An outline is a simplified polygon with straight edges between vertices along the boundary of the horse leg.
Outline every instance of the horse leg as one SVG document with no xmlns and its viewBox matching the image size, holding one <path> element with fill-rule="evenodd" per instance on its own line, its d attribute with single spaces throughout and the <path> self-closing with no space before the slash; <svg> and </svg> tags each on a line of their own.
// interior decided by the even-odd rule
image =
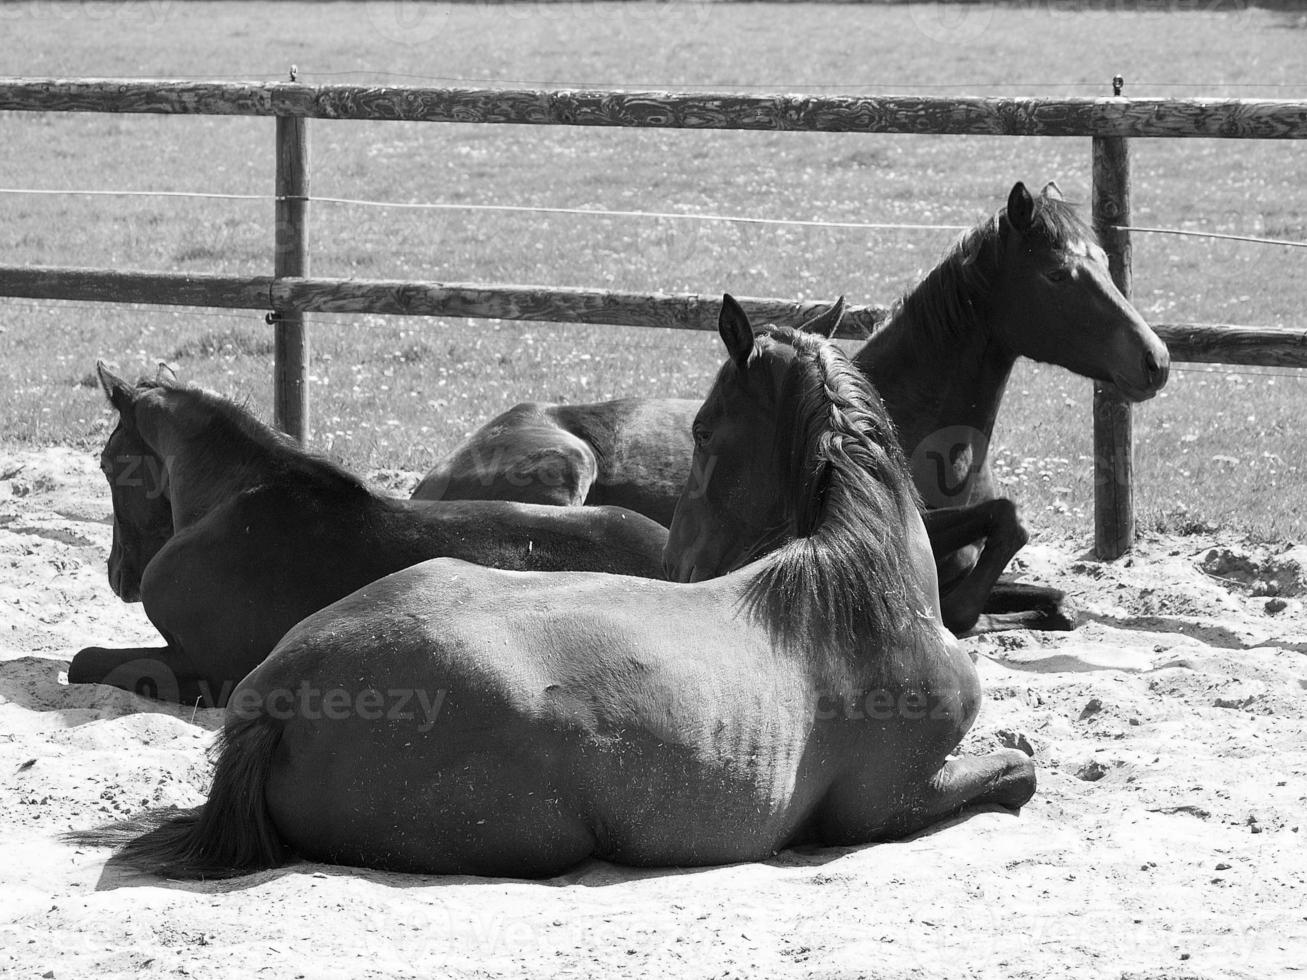
<svg viewBox="0 0 1307 980">
<path fill-rule="evenodd" d="M 941 576 L 941 609 L 945 625 L 956 634 L 1023 628 L 1051 630 L 1070 630 L 1074 625 L 1061 608 L 1064 593 L 1047 587 L 998 583 L 998 579 L 1013 556 L 1024 546 L 1029 537 L 1019 520 L 1014 503 L 1005 498 L 996 498 L 976 504 L 928 511 L 922 515 Z M 945 569 L 957 564 L 956 555 L 983 540 L 976 562 L 951 580 L 945 576 Z"/>
<path fill-rule="evenodd" d="M 989 593 L 1010 560 L 1029 539 L 1017 517 L 1015 505 L 1006 498 L 995 498 L 974 505 L 926 511 L 923 516 L 937 565 L 944 563 L 952 554 L 979 541 L 984 542 L 977 561 L 958 583 L 942 587 L 941 608 L 944 624 L 957 635 L 973 628 L 984 609 Z"/>
<path fill-rule="evenodd" d="M 819 812 L 799 840 L 837 846 L 900 838 L 927 828 L 971 805 L 999 805 L 1016 811 L 1034 795 L 1037 774 L 1032 759 L 1016 749 L 1004 749 L 987 755 L 951 758 L 935 769 L 918 770 L 914 777 L 882 772 L 880 778 L 833 787 Z"/>
<path fill-rule="evenodd" d="M 1030 628 L 1073 630 L 1074 624 L 1062 606 L 1066 595 L 1060 590 L 1049 587 L 1009 581 L 996 583 L 985 605 L 985 617 L 993 618 L 995 614 L 1009 614 L 1013 616 L 1041 617 L 1044 624 Z"/>
<path fill-rule="evenodd" d="M 947 761 L 926 785 L 914 794 L 909 794 L 904 809 L 885 829 L 885 837 L 899 837 L 925 829 L 969 806 L 994 805 L 1017 811 L 1033 797 L 1037 782 L 1035 765 L 1030 757 L 1017 749 L 1004 749 L 987 755 L 954 758 Z"/>
<path fill-rule="evenodd" d="M 452 500 L 463 499 L 502 500 L 563 506 L 582 506 L 598 474 L 599 465 L 593 446 L 541 414 L 540 406 L 524 403 L 485 425 L 422 479 L 412 496 L 415 500 Z"/>
<path fill-rule="evenodd" d="M 102 684 L 161 701 L 183 704 L 199 704 L 203 707 L 221 707 L 230 691 L 215 690 L 209 679 L 196 674 L 171 646 L 112 649 L 89 647 L 78 652 L 73 658 L 68 671 L 68 684 Z"/>
</svg>

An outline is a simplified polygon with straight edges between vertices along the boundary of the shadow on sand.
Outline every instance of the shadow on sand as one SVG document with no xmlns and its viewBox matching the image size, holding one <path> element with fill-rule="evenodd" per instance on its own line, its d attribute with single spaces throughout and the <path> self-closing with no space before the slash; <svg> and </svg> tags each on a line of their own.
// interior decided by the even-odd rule
<svg viewBox="0 0 1307 980">
<path fill-rule="evenodd" d="M 256 888 L 288 876 L 306 876 L 321 879 L 343 877 L 359 879 L 393 889 L 436 888 L 494 884 L 529 884 L 545 888 L 569 887 L 600 888 L 651 879 L 709 874 L 731 865 L 692 867 L 646 868 L 619 865 L 596 859 L 589 859 L 565 874 L 547 879 L 478 877 L 467 875 L 424 875 L 319 863 L 294 859 L 284 866 L 230 879 L 188 880 L 164 879 L 137 871 L 114 856 L 107 861 L 94 890 L 105 891 L 139 887 L 161 888 L 203 894 L 222 894 Z M 829 847 L 806 845 L 784 850 L 758 865 L 779 869 L 818 869 L 846 856 L 880 845 L 872 843 L 857 846 Z M 893 841 L 899 844 L 928 838 L 960 825 L 983 813 L 1017 814 L 999 805 L 988 804 L 970 807 L 919 832 Z M 78 847 L 79 853 L 94 854 L 97 849 Z"/>
</svg>

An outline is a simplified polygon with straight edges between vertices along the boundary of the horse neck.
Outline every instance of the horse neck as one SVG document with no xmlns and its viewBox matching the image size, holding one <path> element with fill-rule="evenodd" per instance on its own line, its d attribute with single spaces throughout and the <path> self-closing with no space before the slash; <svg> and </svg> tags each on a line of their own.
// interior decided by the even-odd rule
<svg viewBox="0 0 1307 980">
<path fill-rule="evenodd" d="M 241 492 L 269 481 L 282 468 L 278 466 L 279 447 L 265 446 L 249 434 L 239 431 L 228 419 L 217 419 L 201 428 L 202 436 L 185 435 L 167 412 L 161 412 L 155 421 L 149 443 L 159 457 L 167 479 L 168 494 L 172 505 L 174 528 L 180 530 L 204 518 L 208 513 Z M 222 428 L 217 438 L 207 429 L 210 425 Z"/>
<path fill-rule="evenodd" d="M 989 439 L 1016 356 L 999 337 L 991 314 L 983 311 L 986 305 L 963 291 L 953 303 L 927 305 L 918 294 L 939 286 L 930 277 L 904 299 L 888 320 L 853 357 L 855 363 L 874 384 L 896 426 L 905 452 L 910 455 L 926 435 L 948 427 L 966 427 Z"/>
<path fill-rule="evenodd" d="M 794 539 L 746 567 L 702 585 L 718 589 L 733 610 L 751 607 L 762 612 L 766 604 L 758 601 L 760 589 L 794 577 L 783 572 L 787 568 L 813 580 L 798 583 L 808 598 L 807 606 L 787 602 L 784 609 L 773 610 L 791 629 L 802 624 L 803 617 L 829 625 L 842 619 L 851 628 L 847 633 L 830 632 L 822 643 L 817 642 L 813 630 L 799 628 L 805 640 L 798 646 L 777 642 L 777 630 L 766 625 L 775 652 L 805 670 L 818 691 L 836 695 L 867 690 L 889 683 L 911 666 L 920 647 L 921 631 L 932 616 L 930 606 L 908 584 L 909 594 L 903 598 L 909 612 L 904 629 L 869 629 L 863 610 L 886 597 L 886 583 L 876 583 L 862 593 L 848 586 L 857 576 L 831 576 L 834 560 L 849 561 L 849 550 L 842 543 L 853 539 L 861 547 L 890 547 L 896 530 L 869 536 L 829 516 L 842 490 L 832 486 L 827 492 L 826 516 L 810 535 Z M 917 520 L 915 503 L 909 499 L 900 504 L 902 521 Z M 935 569 L 926 544 L 927 571 L 933 584 Z M 913 546 L 908 542 L 903 560 L 913 562 Z M 849 567 L 862 565 L 854 558 Z"/>
</svg>

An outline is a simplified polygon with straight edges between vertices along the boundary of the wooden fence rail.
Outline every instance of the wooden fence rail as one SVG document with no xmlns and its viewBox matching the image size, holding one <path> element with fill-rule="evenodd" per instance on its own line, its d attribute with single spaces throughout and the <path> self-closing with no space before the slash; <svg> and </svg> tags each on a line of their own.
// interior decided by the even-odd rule
<svg viewBox="0 0 1307 980">
<path fill-rule="evenodd" d="M 31 112 L 99 112 L 271 116 L 277 119 L 277 239 L 273 277 L 243 277 L 59 268 L 0 267 L 0 296 L 268 309 L 276 325 L 276 416 L 279 426 L 302 440 L 308 430 L 306 312 L 384 313 L 712 329 L 718 297 L 507 285 L 308 278 L 308 118 L 542 125 L 896 134 L 1093 137 L 1093 216 L 1118 286 L 1130 295 L 1129 138 L 1307 139 L 1307 100 L 818 96 L 609 91 L 442 88 L 157 80 L 0 78 L 0 110 Z M 1133 542 L 1131 412 L 1111 386 L 1095 386 L 1096 551 L 1102 559 L 1116 558 Z M 1154 325 L 1176 360 L 1307 367 L 1307 331 L 1225 325 Z M 753 298 L 744 304 L 752 317 L 793 324 L 823 308 L 823 304 Z M 851 335 L 863 335 L 885 315 L 880 307 L 855 307 L 847 328 Z"/>
<path fill-rule="evenodd" d="M 0 266 L 0 295 L 36 299 L 50 299 L 313 313 L 405 315 L 482 318 L 715 331 L 721 295 L 671 294 L 504 284 L 475 284 L 351 278 L 295 278 L 117 271 L 70 267 Z M 1165 343 L 1176 361 L 1307 368 L 1307 328 L 1283 328 L 1212 324 L 1153 324 L 1149 324 Z M 795 326 L 828 308 L 826 302 L 737 297 L 753 320 Z M 888 314 L 886 306 L 850 305 L 837 336 L 862 339 Z"/>
<path fill-rule="evenodd" d="M 488 89 L 149 80 L 81 79 L 29 79 L 0 77 L 0 110 L 272 116 L 359 120 L 895 134 L 1296 139 L 1307 138 L 1307 101 L 1231 99 L 1026 98 L 882 96 L 821 96 L 568 90 Z"/>
</svg>

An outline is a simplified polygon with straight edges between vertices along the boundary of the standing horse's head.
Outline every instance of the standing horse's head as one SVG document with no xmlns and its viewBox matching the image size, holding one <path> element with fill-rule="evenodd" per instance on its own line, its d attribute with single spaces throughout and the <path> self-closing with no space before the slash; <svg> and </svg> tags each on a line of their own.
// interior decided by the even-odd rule
<svg viewBox="0 0 1307 980">
<path fill-rule="evenodd" d="M 137 417 L 140 400 L 151 389 L 131 385 L 114 375 L 100 361 L 97 372 L 104 393 L 118 414 L 118 423 L 102 450 L 99 463 L 110 485 L 113 510 L 113 538 L 108 564 L 109 581 L 115 593 L 126 602 L 139 601 L 141 582 L 146 566 L 171 537 L 174 530 L 167 474 L 164 462 L 142 435 Z"/>
<path fill-rule="evenodd" d="M 1049 184 L 1040 195 L 1033 197 L 1022 182 L 1014 184 L 1006 206 L 994 221 L 996 262 L 991 272 L 990 317 L 996 337 L 1015 354 L 1056 364 L 1093 379 L 1114 384 L 1127 398 L 1137 402 L 1154 396 L 1167 382 L 1170 359 L 1165 345 L 1113 283 L 1106 256 L 1095 235 L 1062 198 L 1055 184 Z"/>
</svg>

